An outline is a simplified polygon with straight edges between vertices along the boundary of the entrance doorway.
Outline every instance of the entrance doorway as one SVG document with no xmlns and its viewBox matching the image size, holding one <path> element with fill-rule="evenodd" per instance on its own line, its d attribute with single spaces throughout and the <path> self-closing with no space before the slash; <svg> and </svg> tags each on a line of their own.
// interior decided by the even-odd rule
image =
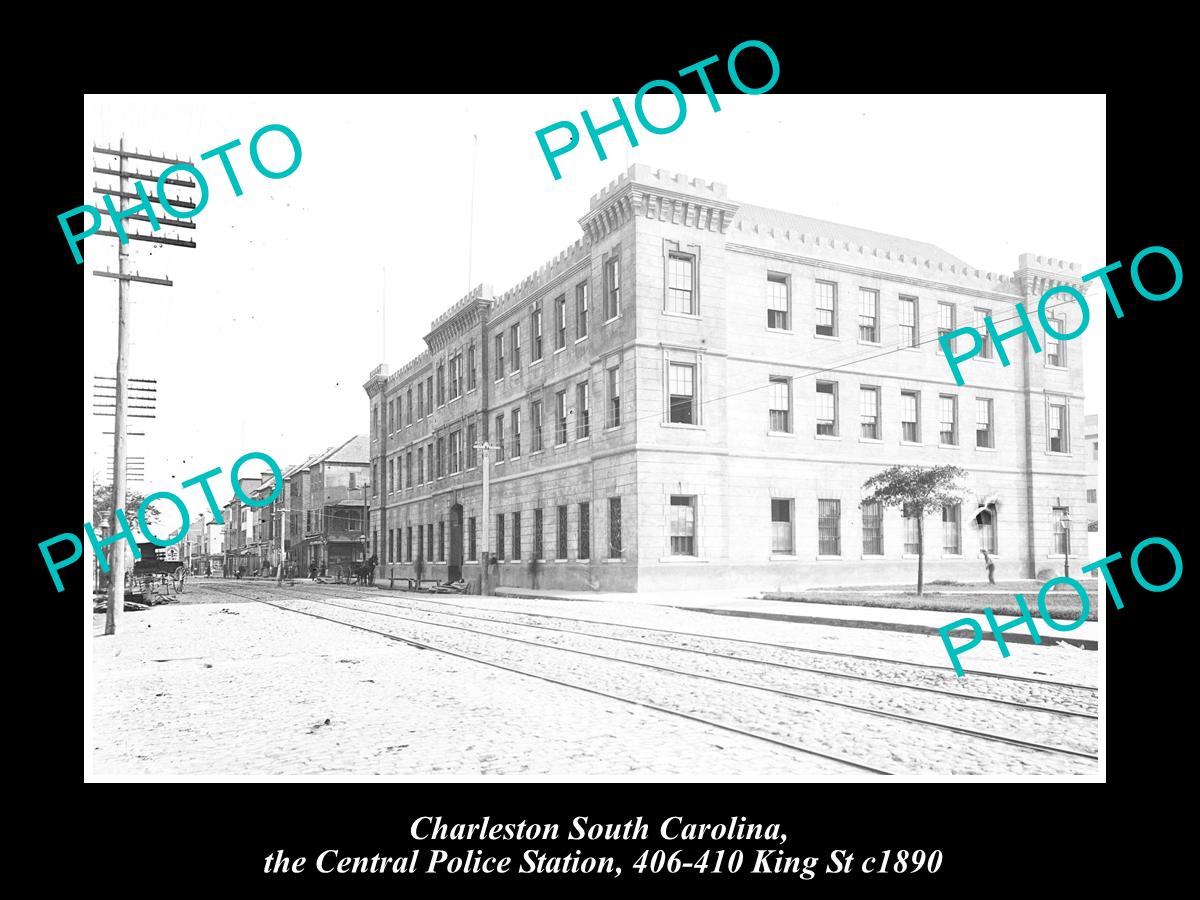
<svg viewBox="0 0 1200 900">
<path fill-rule="evenodd" d="M 448 562 L 448 579 L 452 582 L 459 581 L 462 577 L 463 549 L 463 506 L 457 503 L 450 507 L 450 544 Z"/>
</svg>

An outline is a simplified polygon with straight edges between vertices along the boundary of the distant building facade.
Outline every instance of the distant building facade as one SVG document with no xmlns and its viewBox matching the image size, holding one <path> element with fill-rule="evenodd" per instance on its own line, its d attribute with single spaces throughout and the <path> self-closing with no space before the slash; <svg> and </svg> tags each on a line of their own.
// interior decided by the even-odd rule
<svg viewBox="0 0 1200 900">
<path fill-rule="evenodd" d="M 925 521 L 926 579 L 983 577 L 982 550 L 996 557 L 998 577 L 1031 577 L 1086 549 L 1083 389 L 1080 341 L 1058 342 L 1035 323 L 1039 296 L 1052 285 L 1080 285 L 1078 265 L 1024 253 L 1013 275 L 982 273 L 933 245 L 732 201 L 723 186 L 636 165 L 596 196 L 580 222 L 585 236 L 514 288 L 498 296 L 482 284 L 432 322 L 422 353 L 393 373 L 381 365 L 369 376 L 370 542 L 386 573 L 411 574 L 419 558 L 429 578 L 478 580 L 485 535 L 479 441 L 493 444 L 486 548 L 497 556 L 495 583 L 506 586 L 615 590 L 732 586 L 766 589 L 833 583 L 913 580 L 917 522 L 898 510 L 860 507 L 863 481 L 887 465 L 950 463 L 968 470 L 963 501 Z M 966 386 L 956 387 L 936 337 L 992 314 L 1001 332 L 1013 328 L 1017 301 L 1029 308 L 1043 353 L 1034 355 L 1024 334 L 1003 342 L 1012 364 L 1004 368 L 991 341 L 963 368 Z M 1079 307 L 1066 303 L 1049 311 L 1064 334 L 1078 325 Z"/>
<path fill-rule="evenodd" d="M 1092 532 L 1098 531 L 1099 522 L 1098 499 L 1098 461 L 1099 449 L 1098 416 L 1094 414 L 1084 417 L 1084 448 L 1086 472 L 1086 511 L 1087 531 Z"/>
</svg>

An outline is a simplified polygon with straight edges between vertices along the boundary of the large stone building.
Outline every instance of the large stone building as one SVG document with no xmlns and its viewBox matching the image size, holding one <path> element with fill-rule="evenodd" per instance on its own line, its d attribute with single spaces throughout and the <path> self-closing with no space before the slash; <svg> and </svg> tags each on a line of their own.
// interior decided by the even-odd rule
<svg viewBox="0 0 1200 900">
<path fill-rule="evenodd" d="M 1078 265 L 1024 253 L 1013 275 L 985 274 L 933 245 L 730 200 L 724 186 L 636 165 L 593 198 L 580 223 L 584 236 L 517 286 L 497 296 L 482 284 L 433 321 L 424 352 L 392 374 L 383 364 L 369 376 L 372 544 L 386 575 L 409 574 L 419 556 L 429 577 L 478 579 L 483 542 L 481 466 L 473 444 L 494 443 L 487 547 L 498 555 L 494 581 L 500 585 L 625 590 L 731 585 L 757 589 L 913 580 L 916 522 L 894 509 L 860 508 L 863 481 L 888 464 L 955 464 L 969 471 L 961 504 L 925 521 L 926 579 L 983 577 L 982 548 L 995 554 L 998 577 L 1028 577 L 1061 566 L 1064 547 L 1079 557 L 1086 525 L 1080 341 L 1057 342 L 1035 323 L 1038 298 L 1052 284 L 1080 285 Z M 935 338 L 992 314 L 1000 332 L 1014 327 L 1017 301 L 1029 308 L 1044 352 L 1034 355 L 1024 334 L 1003 342 L 1012 364 L 1002 367 L 991 341 L 963 369 L 966 385 L 957 388 Z M 1066 334 L 1079 322 L 1079 307 L 1066 302 L 1050 310 Z"/>
</svg>

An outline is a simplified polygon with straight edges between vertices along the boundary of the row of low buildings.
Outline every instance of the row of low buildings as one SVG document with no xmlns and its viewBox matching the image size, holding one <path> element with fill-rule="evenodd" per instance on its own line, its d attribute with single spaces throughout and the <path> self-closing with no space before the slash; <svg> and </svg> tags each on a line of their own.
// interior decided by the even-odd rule
<svg viewBox="0 0 1200 900">
<path fill-rule="evenodd" d="M 495 556 L 494 583 L 511 586 L 637 590 L 729 585 L 757 588 L 912 580 L 917 521 L 898 510 L 860 506 L 863 481 L 889 464 L 954 464 L 968 470 L 965 496 L 925 522 L 926 578 L 983 578 L 982 550 L 995 557 L 998 577 L 1032 577 L 1086 552 L 1087 485 L 1080 341 L 1061 342 L 1034 324 L 1043 352 L 1035 355 L 1023 334 L 1003 344 L 1012 364 L 1003 366 L 991 341 L 963 369 L 967 384 L 956 387 L 936 338 L 990 315 L 1007 331 L 1020 301 L 1031 311 L 1051 285 L 1081 286 L 1079 265 L 1023 253 L 1013 274 L 983 273 L 934 245 L 734 201 L 724 186 L 636 165 L 596 196 L 579 221 L 584 236 L 511 290 L 498 294 L 482 284 L 433 321 L 422 352 L 395 371 L 379 365 L 364 384 L 369 400 L 369 544 L 386 574 L 411 575 L 419 560 L 429 577 L 478 581 L 483 554 Z M 1081 310 L 1068 303 L 1049 311 L 1062 334 L 1077 327 Z M 490 455 L 489 519 L 483 521 L 482 452 Z"/>
<path fill-rule="evenodd" d="M 366 473 L 369 465 L 367 435 L 358 435 L 282 470 L 282 489 L 277 489 L 275 476 L 269 471 L 240 479 L 241 491 L 256 503 L 275 496 L 268 505 L 255 507 L 235 497 L 221 509 L 224 521 L 220 568 L 225 575 L 265 573 L 278 565 L 282 548 L 285 571 L 294 574 L 306 574 L 312 564 L 328 567 L 349 566 L 362 559 L 366 543 L 364 530 Z"/>
</svg>

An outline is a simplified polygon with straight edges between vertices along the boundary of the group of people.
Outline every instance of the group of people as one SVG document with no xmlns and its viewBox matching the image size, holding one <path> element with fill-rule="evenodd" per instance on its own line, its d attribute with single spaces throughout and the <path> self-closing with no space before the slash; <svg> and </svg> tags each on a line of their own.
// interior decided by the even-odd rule
<svg viewBox="0 0 1200 900">
<path fill-rule="evenodd" d="M 314 560 L 310 565 L 310 578 L 314 580 L 319 577 L 325 577 L 327 573 L 327 564 L 323 561 L 319 564 Z"/>
</svg>

